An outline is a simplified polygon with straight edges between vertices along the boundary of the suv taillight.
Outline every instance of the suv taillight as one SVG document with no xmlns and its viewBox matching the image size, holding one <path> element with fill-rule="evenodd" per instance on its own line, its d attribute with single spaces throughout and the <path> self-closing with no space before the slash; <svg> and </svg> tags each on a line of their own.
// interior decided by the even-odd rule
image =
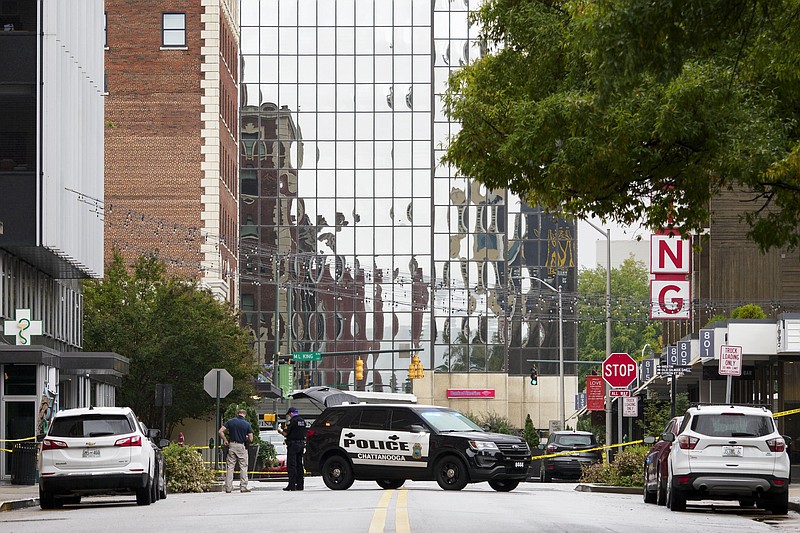
<svg viewBox="0 0 800 533">
<path fill-rule="evenodd" d="M 137 435 L 132 436 L 119 439 L 115 442 L 114 446 L 125 447 L 130 447 L 135 446 L 142 447 L 142 438 Z"/>
<path fill-rule="evenodd" d="M 678 438 L 679 449 L 686 449 L 693 450 L 699 441 L 699 438 L 686 435 L 680 435 Z"/>
<path fill-rule="evenodd" d="M 770 439 L 766 441 L 770 451 L 775 452 L 784 452 L 786 447 L 784 439 L 780 438 L 773 438 L 775 439 Z"/>
<path fill-rule="evenodd" d="M 51 439 L 44 439 L 42 442 L 42 451 L 48 450 L 59 449 L 67 448 L 68 447 L 67 443 L 59 440 Z"/>
</svg>

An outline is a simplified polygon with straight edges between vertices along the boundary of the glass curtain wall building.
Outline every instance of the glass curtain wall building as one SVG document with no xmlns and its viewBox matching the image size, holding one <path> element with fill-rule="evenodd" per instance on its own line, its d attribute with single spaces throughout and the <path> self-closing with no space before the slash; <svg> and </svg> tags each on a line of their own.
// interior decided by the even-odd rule
<svg viewBox="0 0 800 533">
<path fill-rule="evenodd" d="M 576 245 L 574 224 L 545 214 L 506 191 L 490 190 L 438 163 L 444 141 L 459 128 L 444 116 L 440 99 L 450 72 L 480 56 L 477 29 L 467 24 L 469 2 L 461 0 L 241 0 L 241 300 L 243 319 L 253 332 L 259 358 L 265 365 L 265 379 L 276 353 L 322 352 L 323 360 L 300 368 L 298 386 L 327 385 L 381 391 L 403 391 L 412 350 L 418 352 L 425 369 L 448 372 L 503 372 L 526 375 L 534 361 L 554 361 L 538 365 L 540 374 L 558 373 L 558 328 L 557 295 L 536 279 L 563 288 L 565 360 L 575 360 L 575 319 Z M 359 356 L 365 363 L 365 380 L 355 383 L 353 370 Z"/>
</svg>

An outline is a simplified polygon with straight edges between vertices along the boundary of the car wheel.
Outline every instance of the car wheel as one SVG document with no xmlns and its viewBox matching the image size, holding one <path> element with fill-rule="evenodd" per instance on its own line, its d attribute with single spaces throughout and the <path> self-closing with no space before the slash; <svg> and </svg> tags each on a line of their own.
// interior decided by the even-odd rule
<svg viewBox="0 0 800 533">
<path fill-rule="evenodd" d="M 154 503 L 158 501 L 159 492 L 158 489 L 158 471 L 156 471 L 156 474 L 153 479 L 151 483 L 151 503 Z"/>
<path fill-rule="evenodd" d="M 147 484 L 143 487 L 136 490 L 136 499 L 137 505 L 145 506 L 150 505 L 151 501 L 152 487 L 152 480 L 149 478 Z"/>
<path fill-rule="evenodd" d="M 379 486 L 384 489 L 398 489 L 404 484 L 405 480 L 403 479 L 380 479 L 376 481 Z"/>
<path fill-rule="evenodd" d="M 643 499 L 644 503 L 649 504 L 656 503 L 656 493 L 648 490 L 646 480 L 643 486 Z"/>
<path fill-rule="evenodd" d="M 349 460 L 339 455 L 334 455 L 325 460 L 322 467 L 322 477 L 325 484 L 329 489 L 336 490 L 345 490 L 352 486 L 354 479 L 353 470 Z"/>
<path fill-rule="evenodd" d="M 159 495 L 160 499 L 167 499 L 167 488 L 165 476 L 164 471 L 160 472 L 159 485 Z"/>
<path fill-rule="evenodd" d="M 657 505 L 662 506 L 666 505 L 667 496 L 666 485 L 666 481 L 662 478 L 661 473 L 660 466 L 657 472 L 656 482 L 656 501 Z"/>
<path fill-rule="evenodd" d="M 436 481 L 443 490 L 461 490 L 466 486 L 469 481 L 466 467 L 463 462 L 457 456 L 449 455 L 440 459 L 436 464 L 434 469 Z"/>
<path fill-rule="evenodd" d="M 44 510 L 55 509 L 55 498 L 53 493 L 44 491 L 40 487 L 39 493 L 40 507 Z"/>
<path fill-rule="evenodd" d="M 70 504 L 75 505 L 80 504 L 81 500 L 81 495 L 77 494 L 75 494 L 62 498 L 61 499 L 61 503 L 64 504 Z"/>
<path fill-rule="evenodd" d="M 773 495 L 770 501 L 770 510 L 773 515 L 786 515 L 788 512 L 788 491 L 780 494 Z"/>
<path fill-rule="evenodd" d="M 501 492 L 509 492 L 515 489 L 519 484 L 519 480 L 491 480 L 487 483 L 489 483 L 490 487 L 496 491 Z"/>
<path fill-rule="evenodd" d="M 667 507 L 671 510 L 675 512 L 682 512 L 686 510 L 686 499 L 675 489 L 670 480 L 668 483 L 667 502 Z"/>
</svg>

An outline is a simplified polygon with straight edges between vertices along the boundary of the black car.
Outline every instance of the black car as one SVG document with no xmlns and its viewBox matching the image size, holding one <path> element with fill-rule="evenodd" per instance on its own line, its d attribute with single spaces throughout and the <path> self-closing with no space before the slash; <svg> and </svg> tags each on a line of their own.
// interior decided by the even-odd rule
<svg viewBox="0 0 800 533">
<path fill-rule="evenodd" d="M 583 431 L 555 431 L 550 434 L 547 443 L 539 446 L 546 450 L 546 454 L 541 461 L 540 481 L 549 482 L 554 478 L 561 478 L 576 479 L 580 477 L 584 466 L 600 461 L 602 456 L 595 437 L 592 433 Z M 546 456 L 562 452 L 575 452 L 553 457 Z"/>
<path fill-rule="evenodd" d="M 486 432 L 458 411 L 442 407 L 395 404 L 357 404 L 328 407 L 316 419 L 307 432 L 305 468 L 312 473 L 321 475 L 326 485 L 333 490 L 349 488 L 355 480 L 375 480 L 382 489 L 399 488 L 407 480 L 435 480 L 444 490 L 460 490 L 470 483 L 487 481 L 495 491 L 511 491 L 526 478 L 531 459 L 530 449 L 522 437 Z"/>
</svg>

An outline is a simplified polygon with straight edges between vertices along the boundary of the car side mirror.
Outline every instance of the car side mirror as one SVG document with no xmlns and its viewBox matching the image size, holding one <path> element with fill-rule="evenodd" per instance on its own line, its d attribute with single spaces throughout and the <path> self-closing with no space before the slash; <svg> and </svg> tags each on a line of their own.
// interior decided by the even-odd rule
<svg viewBox="0 0 800 533">
<path fill-rule="evenodd" d="M 43 434 L 38 434 L 36 437 L 36 441 L 40 443 L 43 441 L 46 435 L 45 433 L 41 433 Z"/>
<path fill-rule="evenodd" d="M 675 435 L 670 432 L 666 432 L 668 433 L 663 433 L 661 436 L 661 440 L 668 442 L 674 442 L 675 440 Z"/>
<path fill-rule="evenodd" d="M 158 441 L 158 447 L 160 448 L 164 448 L 170 445 L 171 441 L 168 439 L 163 438 Z"/>
<path fill-rule="evenodd" d="M 653 436 L 648 435 L 643 438 L 643 442 L 646 444 L 651 445 L 655 443 L 656 442 L 656 438 Z"/>
<path fill-rule="evenodd" d="M 150 439 L 154 440 L 159 438 L 160 436 L 160 430 L 151 428 L 147 430 L 147 437 Z"/>
<path fill-rule="evenodd" d="M 414 424 L 410 425 L 410 432 L 413 433 L 426 433 L 425 428 L 421 425 L 417 424 Z"/>
<path fill-rule="evenodd" d="M 790 436 L 786 435 L 782 435 L 782 437 L 784 440 L 787 447 L 791 446 L 792 442 L 792 438 Z"/>
<path fill-rule="evenodd" d="M 542 443 L 541 443 L 537 445 L 537 448 L 543 450 L 545 449 L 545 445 Z"/>
</svg>

